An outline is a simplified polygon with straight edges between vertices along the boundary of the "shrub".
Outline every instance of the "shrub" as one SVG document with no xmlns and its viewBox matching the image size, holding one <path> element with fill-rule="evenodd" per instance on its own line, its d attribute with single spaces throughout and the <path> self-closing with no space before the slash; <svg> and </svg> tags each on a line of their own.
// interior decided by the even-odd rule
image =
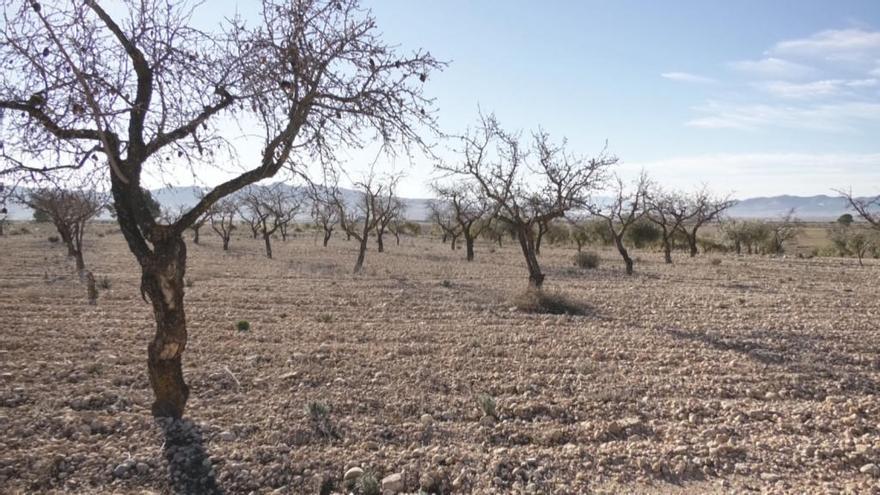
<svg viewBox="0 0 880 495">
<path fill-rule="evenodd" d="M 108 276 L 101 276 L 98 281 L 98 285 L 101 289 L 105 290 L 109 290 L 111 288 L 112 284 L 112 283 Z"/>
<path fill-rule="evenodd" d="M 378 478 L 374 472 L 370 470 L 367 470 L 361 475 L 356 484 L 362 495 L 381 495 L 381 484 Z"/>
<path fill-rule="evenodd" d="M 323 323 L 329 323 L 333 321 L 333 315 L 329 313 L 324 313 L 319 315 L 318 314 L 317 320 L 318 322 Z"/>
<path fill-rule="evenodd" d="M 722 264 L 722 259 L 720 258 L 712 258 L 710 261 L 711 264 L 717 266 Z"/>
<path fill-rule="evenodd" d="M 575 255 L 574 260 L 575 264 L 579 267 L 585 269 L 593 269 L 598 268 L 600 262 L 600 258 L 598 254 L 594 252 L 579 252 Z"/>
<path fill-rule="evenodd" d="M 320 402 L 315 401 L 307 403 L 306 412 L 313 428 L 320 436 L 325 437 L 340 438 L 334 426 L 331 422 L 330 414 L 331 410 L 327 404 Z"/>
<path fill-rule="evenodd" d="M 245 332 L 250 330 L 250 323 L 246 320 L 241 320 L 236 323 L 236 329 L 242 332 Z"/>
<path fill-rule="evenodd" d="M 625 235 L 628 241 L 637 248 L 641 248 L 655 243 L 662 237 L 662 233 L 660 229 L 655 223 L 645 219 L 641 219 L 632 224 L 627 230 Z"/>
<path fill-rule="evenodd" d="M 530 288 L 518 296 L 515 301 L 515 307 L 519 310 L 526 313 L 545 314 L 553 314 L 582 315 L 587 314 L 587 309 L 584 305 L 572 300 L 567 296 L 560 292 L 556 292 L 550 293 L 542 290 Z"/>
<path fill-rule="evenodd" d="M 53 236 L 48 236 L 48 238 L 47 238 L 50 243 L 56 243 L 60 240 L 58 236 L 51 235 Z"/>
<path fill-rule="evenodd" d="M 494 398 L 490 394 L 482 393 L 476 397 L 477 406 L 484 416 L 488 416 L 497 419 L 496 402 Z"/>
<path fill-rule="evenodd" d="M 444 279 L 441 283 L 441 286 L 445 288 L 451 288 L 453 284 L 448 280 Z"/>
</svg>

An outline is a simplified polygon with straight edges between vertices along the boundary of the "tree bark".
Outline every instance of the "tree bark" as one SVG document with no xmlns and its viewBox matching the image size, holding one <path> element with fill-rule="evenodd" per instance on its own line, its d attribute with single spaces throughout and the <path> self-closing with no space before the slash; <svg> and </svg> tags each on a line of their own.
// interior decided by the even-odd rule
<svg viewBox="0 0 880 495">
<path fill-rule="evenodd" d="M 151 300 L 157 327 L 155 335 L 148 349 L 148 367 L 150 383 L 156 396 L 151 410 L 154 416 L 180 418 L 183 414 L 189 394 L 189 389 L 184 380 L 182 372 L 182 354 L 186 347 L 187 337 L 184 303 L 184 279 L 186 260 L 186 247 L 182 237 L 177 236 L 156 244 L 152 253 L 140 260 L 142 265 L 142 291 Z"/>
<path fill-rule="evenodd" d="M 381 253 L 384 252 L 384 245 L 383 236 L 384 232 L 380 229 L 377 233 L 377 251 Z"/>
<path fill-rule="evenodd" d="M 265 250 L 267 258 L 272 259 L 271 239 L 271 235 L 268 233 L 263 233 L 263 237 L 265 245 Z"/>
<path fill-rule="evenodd" d="M 75 261 L 77 273 L 83 274 L 85 270 L 84 258 L 81 250 L 75 250 L 73 254 Z"/>
<path fill-rule="evenodd" d="M 359 247 L 359 252 L 354 269 L 354 273 L 359 273 L 362 269 L 366 253 L 368 240 L 367 236 L 364 236 L 360 242 Z"/>
<path fill-rule="evenodd" d="M 475 243 L 474 237 L 465 232 L 466 252 L 466 258 L 469 262 L 474 260 L 474 241 Z"/>
<path fill-rule="evenodd" d="M 535 289 L 541 289 L 545 276 L 541 271 L 537 258 L 535 250 L 535 242 L 531 227 L 528 225 L 522 225 L 517 230 L 517 236 L 521 246 L 522 251 L 526 260 L 527 266 L 529 273 L 529 286 Z"/>
<path fill-rule="evenodd" d="M 229 244 L 230 238 L 232 236 L 226 236 L 222 238 L 223 242 L 223 249 L 224 251 L 228 251 Z"/>
<path fill-rule="evenodd" d="M 451 239 L 451 248 L 454 252 L 456 249 L 456 245 L 458 237 L 459 236 L 452 236 Z"/>
<path fill-rule="evenodd" d="M 623 243 L 622 238 L 615 236 L 615 244 L 625 263 L 626 271 L 626 275 L 633 275 L 633 261 L 629 256 L 628 252 Z"/>
<path fill-rule="evenodd" d="M 690 257 L 695 257 L 698 253 L 696 230 L 686 235 L 689 247 Z"/>
<path fill-rule="evenodd" d="M 200 229 L 200 227 L 193 227 L 192 229 L 194 233 L 194 235 L 193 240 L 194 244 L 198 245 L 200 241 L 199 233 Z"/>
<path fill-rule="evenodd" d="M 325 229 L 324 232 L 323 243 L 323 247 L 327 247 L 332 234 L 332 231 Z"/>
<path fill-rule="evenodd" d="M 669 236 L 663 237 L 664 261 L 668 264 L 672 264 L 673 262 L 671 255 L 672 245 Z"/>
</svg>

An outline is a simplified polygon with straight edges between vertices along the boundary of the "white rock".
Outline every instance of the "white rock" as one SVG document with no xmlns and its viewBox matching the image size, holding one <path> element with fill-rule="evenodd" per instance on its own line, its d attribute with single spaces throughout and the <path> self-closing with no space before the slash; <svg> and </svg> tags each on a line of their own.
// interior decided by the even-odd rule
<svg viewBox="0 0 880 495">
<path fill-rule="evenodd" d="M 359 467 L 352 467 L 345 472 L 343 479 L 344 482 L 353 481 L 359 479 L 364 473 L 363 469 Z"/>
<path fill-rule="evenodd" d="M 860 472 L 864 474 L 869 474 L 874 477 L 880 477 L 880 466 L 873 463 L 863 465 L 860 469 Z"/>
<path fill-rule="evenodd" d="M 383 492 L 388 492 L 395 493 L 402 492 L 404 489 L 403 473 L 396 473 L 386 477 L 382 479 L 381 484 Z"/>
</svg>

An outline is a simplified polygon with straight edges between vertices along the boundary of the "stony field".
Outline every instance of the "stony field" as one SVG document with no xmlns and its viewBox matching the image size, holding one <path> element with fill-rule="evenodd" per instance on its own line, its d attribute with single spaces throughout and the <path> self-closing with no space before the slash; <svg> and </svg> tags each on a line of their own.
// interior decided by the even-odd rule
<svg viewBox="0 0 880 495">
<path fill-rule="evenodd" d="M 479 243 L 474 263 L 432 238 L 389 240 L 386 253 L 367 252 L 366 274 L 352 276 L 356 245 L 337 236 L 325 250 L 308 234 L 274 244 L 275 260 L 262 257 L 262 242 L 238 236 L 226 254 L 210 230 L 202 231 L 202 245 L 190 245 L 187 297 L 190 338 L 184 368 L 192 390 L 185 422 L 160 423 L 151 419 L 145 349 L 153 331 L 151 308 L 140 299 L 136 262 L 110 224 L 100 224 L 87 234 L 86 262 L 106 285 L 96 306 L 90 306 L 61 245 L 48 243 L 49 228 L 28 226 L 32 233 L 0 237 L 0 493 L 191 493 L 216 487 L 227 493 L 344 493 L 343 475 L 355 466 L 394 491 L 445 493 L 880 493 L 880 263 L 872 259 L 861 269 L 854 260 L 676 255 L 676 265 L 666 266 L 658 253 L 637 252 L 636 275 L 627 278 L 615 253 L 605 250 L 599 270 L 582 270 L 572 266 L 573 247 L 546 247 L 541 257 L 549 291 L 559 290 L 588 307 L 584 316 L 535 315 L 514 310 L 512 302 L 527 284 L 523 259 L 512 241 L 499 250 Z M 249 332 L 236 330 L 238 320 L 250 322 Z M 493 400 L 497 418 L 484 415 Z"/>
</svg>

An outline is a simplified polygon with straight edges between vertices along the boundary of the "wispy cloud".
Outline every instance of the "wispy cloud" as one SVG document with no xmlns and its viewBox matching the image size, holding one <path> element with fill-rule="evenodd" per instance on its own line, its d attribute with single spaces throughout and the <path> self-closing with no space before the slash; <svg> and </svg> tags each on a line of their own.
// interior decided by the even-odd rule
<svg viewBox="0 0 880 495">
<path fill-rule="evenodd" d="M 711 101 L 706 104 L 696 107 L 695 110 L 706 115 L 690 120 L 685 124 L 691 127 L 709 129 L 727 129 L 756 130 L 768 127 L 834 132 L 858 132 L 860 125 L 867 123 L 880 123 L 880 103 L 872 102 L 849 102 L 805 105 L 807 106 L 768 104 L 736 104 Z"/>
<path fill-rule="evenodd" d="M 848 62 L 874 62 L 876 54 L 880 54 L 880 32 L 861 29 L 851 28 L 852 29 L 825 30 L 801 39 L 788 40 L 777 43 L 770 51 L 774 54 L 782 56 L 817 59 L 829 61 Z"/>
<path fill-rule="evenodd" d="M 636 161 L 625 164 L 623 172 L 628 175 L 633 175 L 644 169 L 654 178 L 673 188 L 689 189 L 704 183 L 713 184 L 724 184 L 727 189 L 719 189 L 719 192 L 733 192 L 738 195 L 761 195 L 796 194 L 803 195 L 826 194 L 834 195 L 832 188 L 853 188 L 853 193 L 863 195 L 876 195 L 876 188 L 880 183 L 880 153 L 783 153 L 724 153 L 680 156 L 657 160 Z"/>
<path fill-rule="evenodd" d="M 735 70 L 750 76 L 772 79 L 801 79 L 815 74 L 816 70 L 811 67 L 779 58 L 772 57 L 768 57 L 758 60 L 745 60 L 732 62 L 728 65 Z"/>
<path fill-rule="evenodd" d="M 716 82 L 716 80 L 712 78 L 686 72 L 666 72 L 661 74 L 661 77 L 674 81 L 681 82 L 699 84 L 711 84 Z"/>
<path fill-rule="evenodd" d="M 830 79 L 799 83 L 787 81 L 765 81 L 753 83 L 753 86 L 769 94 L 786 99 L 815 99 L 833 96 L 852 95 L 854 91 L 864 88 L 874 88 L 880 84 L 880 79 L 869 78 L 852 80 L 840 79 Z"/>
</svg>

